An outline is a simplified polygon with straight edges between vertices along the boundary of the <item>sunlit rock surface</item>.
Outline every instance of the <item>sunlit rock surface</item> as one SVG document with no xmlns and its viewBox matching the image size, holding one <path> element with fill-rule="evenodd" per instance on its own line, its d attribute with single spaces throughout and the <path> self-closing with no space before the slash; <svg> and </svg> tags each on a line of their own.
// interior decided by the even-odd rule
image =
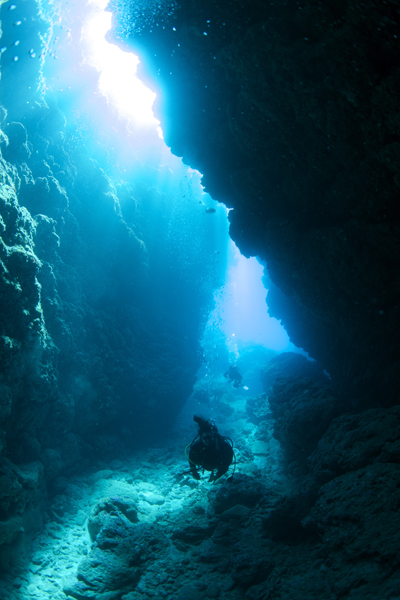
<svg viewBox="0 0 400 600">
<path fill-rule="evenodd" d="M 48 143 L 44 154 L 17 156 L 15 148 L 22 148 L 14 132 L 27 138 L 27 132 L 22 124 L 13 123 L 5 128 L 5 156 L 15 163 L 2 161 L 5 184 L 2 188 L 3 214 L 2 255 L 4 301 L 2 315 L 2 342 L 6 361 L 13 357 L 11 367 L 4 376 L 3 412 L 14 415 L 13 404 L 20 402 L 20 409 L 32 410 L 34 400 L 38 405 L 30 426 L 32 436 L 38 434 L 44 451 L 52 439 L 71 432 L 97 437 L 108 430 L 141 426 L 134 435 L 140 436 L 146 422 L 156 428 L 163 422 L 170 421 L 190 391 L 199 362 L 197 337 L 202 301 L 207 301 L 207 292 L 196 294 L 199 301 L 196 317 L 191 290 L 210 269 L 205 261 L 191 280 L 184 278 L 176 267 L 166 272 L 161 260 L 174 252 L 174 240 L 167 237 L 171 208 L 156 188 L 113 183 L 97 162 L 86 155 L 73 156 L 65 151 L 62 142 L 65 125 L 60 115 L 53 115 L 47 107 L 39 107 L 36 112 L 37 128 L 30 135 L 30 146 L 43 142 L 42 131 L 55 116 L 59 121 L 60 141 Z M 18 380 L 25 370 L 36 386 L 18 397 Z M 8 443 L 8 451 L 23 452 L 14 432 Z M 168 277 L 177 280 L 177 288 L 163 289 Z M 144 399 L 153 398 L 153 409 Z M 7 386 L 14 397 L 10 403 Z M 18 356 L 22 364 L 16 373 Z M 29 352 L 29 362 L 23 360 Z"/>
<path fill-rule="evenodd" d="M 399 123 L 398 110 L 400 54 L 399 15 L 395 2 L 298 2 L 224 1 L 136 2 L 112 0 L 116 12 L 114 39 L 138 52 L 146 78 L 160 92 L 157 105 L 166 140 L 172 151 L 205 175 L 203 180 L 210 195 L 235 209 L 230 213 L 231 235 L 244 255 L 257 255 L 267 262 L 269 273 L 276 287 L 271 290 L 268 299 L 271 314 L 282 319 L 292 340 L 321 362 L 331 376 L 366 403 L 390 404 L 398 400 L 399 263 Z"/>
</svg>

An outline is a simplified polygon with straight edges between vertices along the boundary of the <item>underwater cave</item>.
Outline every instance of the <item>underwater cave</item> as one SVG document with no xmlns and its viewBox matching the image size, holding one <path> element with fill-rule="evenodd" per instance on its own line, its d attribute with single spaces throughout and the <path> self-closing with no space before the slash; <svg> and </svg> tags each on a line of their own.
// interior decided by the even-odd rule
<svg viewBox="0 0 400 600">
<path fill-rule="evenodd" d="M 1 600 L 400 600 L 400 505 L 400 227 L 400 10 L 396 1 L 145 0 L 0 0 L 0 596 Z"/>
</svg>

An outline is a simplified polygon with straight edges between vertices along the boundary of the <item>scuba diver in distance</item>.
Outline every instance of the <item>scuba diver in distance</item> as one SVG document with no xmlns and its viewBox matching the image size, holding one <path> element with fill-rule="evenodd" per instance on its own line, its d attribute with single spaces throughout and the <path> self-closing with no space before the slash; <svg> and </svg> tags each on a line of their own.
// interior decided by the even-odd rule
<svg viewBox="0 0 400 600">
<path fill-rule="evenodd" d="M 194 415 L 193 419 L 198 425 L 199 429 L 198 434 L 194 440 L 190 444 L 189 456 L 185 453 L 189 461 L 190 472 L 197 481 L 201 477 L 196 467 L 200 467 L 207 471 L 212 471 L 208 482 L 213 482 L 217 480 L 226 473 L 234 458 L 233 443 L 229 438 L 220 435 L 213 421 L 207 420 L 200 416 Z M 228 480 L 230 482 L 231 476 Z"/>
<path fill-rule="evenodd" d="M 229 379 L 229 381 L 233 381 L 233 385 L 236 389 L 237 388 L 243 387 L 242 382 L 243 377 L 240 372 L 237 366 L 235 365 L 230 365 L 227 372 L 225 374 L 224 372 L 224 377 Z"/>
</svg>

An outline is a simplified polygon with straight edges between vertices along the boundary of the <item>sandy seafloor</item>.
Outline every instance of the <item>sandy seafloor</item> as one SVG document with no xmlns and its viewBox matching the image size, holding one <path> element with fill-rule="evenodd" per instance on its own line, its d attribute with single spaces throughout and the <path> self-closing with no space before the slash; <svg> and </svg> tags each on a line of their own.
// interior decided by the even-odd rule
<svg viewBox="0 0 400 600">
<path fill-rule="evenodd" d="M 45 516 L 45 526 L 30 548 L 21 548 L 21 561 L 11 572 L 4 574 L 0 587 L 2 600 L 67 600 L 63 589 L 74 580 L 79 562 L 90 552 L 91 542 L 87 527 L 88 517 L 100 500 L 116 496 L 128 497 L 134 494 L 139 522 L 159 523 L 167 534 L 188 524 L 203 524 L 209 507 L 209 493 L 212 488 L 223 484 L 225 477 L 214 484 L 209 484 L 206 472 L 198 483 L 189 475 L 181 475 L 189 468 L 183 451 L 196 434 L 196 426 L 193 420 L 193 414 L 218 417 L 217 425 L 221 434 L 231 437 L 234 442 L 237 461 L 236 472 L 248 475 L 262 481 L 273 494 L 280 496 L 288 491 L 289 484 L 282 470 L 282 456 L 279 444 L 273 437 L 273 419 L 268 421 L 267 440 L 264 432 L 263 441 L 257 440 L 257 427 L 250 420 L 246 410 L 246 400 L 251 393 L 228 386 L 229 404 L 234 410 L 228 418 L 223 418 L 209 406 L 205 406 L 191 397 L 177 420 L 175 430 L 162 445 L 135 452 L 123 461 L 115 458 L 108 463 L 98 461 L 91 470 L 58 482 L 65 488 L 53 498 Z M 207 566 L 187 564 L 182 570 L 182 553 L 172 545 L 170 549 L 147 568 L 135 590 L 122 596 L 123 600 L 156 597 L 163 598 L 176 597 L 177 589 L 204 576 L 210 596 L 213 584 L 218 589 L 219 575 L 210 573 Z M 180 564 L 177 571 L 175 563 Z"/>
</svg>

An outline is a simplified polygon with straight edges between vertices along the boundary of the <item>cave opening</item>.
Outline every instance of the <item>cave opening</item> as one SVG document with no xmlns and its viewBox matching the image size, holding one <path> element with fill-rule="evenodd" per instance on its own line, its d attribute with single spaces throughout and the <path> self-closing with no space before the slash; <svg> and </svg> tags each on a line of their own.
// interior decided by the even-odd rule
<svg viewBox="0 0 400 600">
<path fill-rule="evenodd" d="M 0 600 L 161 600 L 257 600 L 397 598 L 399 543 L 393 531 L 398 521 L 399 489 L 398 326 L 397 225 L 382 208 L 397 192 L 398 145 L 395 65 L 399 56 L 395 10 L 384 4 L 365 9 L 350 0 L 337 11 L 319 2 L 264 3 L 257 0 L 87 0 L 1 0 L 0 151 Z M 393 65 L 377 78 L 372 47 L 384 48 Z"/>
<path fill-rule="evenodd" d="M 229 236 L 228 209 L 204 191 L 201 174 L 173 155 L 164 142 L 161 127 L 151 111 L 155 96 L 135 75 L 138 58 L 105 40 L 112 21 L 104 0 L 93 0 L 85 4 L 26 1 L 18 4 L 3 3 L 2 102 L 4 107 L 2 147 L 6 206 L 14 206 L 14 223 L 6 219 L 5 231 L 14 227 L 26 243 L 21 247 L 6 236 L 5 287 L 28 293 L 16 302 L 33 334 L 24 343 L 17 328 L 3 325 L 3 344 L 15 338 L 17 349 L 3 387 L 9 405 L 2 438 L 3 474 L 12 481 L 32 481 L 33 493 L 5 508 L 4 521 L 11 528 L 1 536 L 0 567 L 5 576 L 4 599 L 12 596 L 12 586 L 24 597 L 73 597 L 108 590 L 107 568 L 100 576 L 94 567 L 97 514 L 124 514 L 128 530 L 131 524 L 152 525 L 163 519 L 189 518 L 194 501 L 200 516 L 206 512 L 211 483 L 201 489 L 193 486 L 184 449 L 196 433 L 192 415 L 196 413 L 218 422 L 221 433 L 235 439 L 235 464 L 244 478 L 263 471 L 275 486 L 282 485 L 281 456 L 278 442 L 272 438 L 272 420 L 259 440 L 250 398 L 266 398 L 260 375 L 265 362 L 284 351 L 295 350 L 280 322 L 267 314 L 264 267 L 254 258 L 244 258 Z M 27 380 L 26 393 L 14 394 L 11 378 L 19 376 Z M 12 260 L 17 255 L 32 267 L 24 279 Z M 228 375 L 228 366 L 237 365 L 244 380 L 238 385 Z M 90 572 L 88 588 L 82 591 L 81 568 L 85 561 Z M 237 417 L 248 409 L 251 420 L 238 428 Z M 135 570 L 126 581 L 119 581 L 120 590 L 135 582 Z M 45 558 L 54 553 L 60 557 L 55 564 Z M 241 447 L 240 439 L 244 434 L 249 440 Z M 36 416 L 26 425 L 27 414 Z"/>
<path fill-rule="evenodd" d="M 92 153 L 92 146 L 108 146 L 107 172 L 137 178 L 136 160 L 145 167 L 139 176 L 142 182 L 150 175 L 159 195 L 167 197 L 173 206 L 168 227 L 168 237 L 176 243 L 170 257 L 182 269 L 185 258 L 187 269 L 191 269 L 193 260 L 209 260 L 217 265 L 208 284 L 215 305 L 208 317 L 206 307 L 202 312 L 207 321 L 201 343 L 203 360 L 206 364 L 217 361 L 221 373 L 229 364 L 240 362 L 240 356 L 256 346 L 275 352 L 292 351 L 306 354 L 291 343 L 281 323 L 276 319 L 269 316 L 266 302 L 268 275 L 256 258 L 245 258 L 229 237 L 228 210 L 205 193 L 201 181 L 202 175 L 184 164 L 181 159 L 174 156 L 165 144 L 159 120 L 155 118 L 152 108 L 156 95 L 137 76 L 138 58 L 132 52 L 124 50 L 106 40 L 112 25 L 112 13 L 107 10 L 107 0 L 90 0 L 85 7 L 60 3 L 55 18 L 48 13 L 52 29 L 41 70 L 45 94 L 74 118 Z M 182 228 L 188 230 L 193 241 L 199 214 L 207 215 L 203 220 L 209 226 L 197 233 L 200 240 L 205 233 L 212 241 L 205 253 L 196 257 L 196 248 L 186 248 Z M 135 218 L 129 203 L 119 200 L 123 218 Z M 169 297 L 172 304 L 176 302 L 177 290 L 164 287 L 164 300 Z M 263 389 L 258 377 L 253 378 L 252 393 L 261 393 Z M 84 97 L 78 90 L 85 86 L 85 79 L 91 80 Z M 112 130 L 119 132 L 110 148 L 109 140 Z M 219 345 L 208 342 L 211 337 L 219 338 Z M 162 206 L 154 205 L 155 213 L 163 210 Z M 165 265 L 160 264 L 157 269 L 165 272 Z M 155 304 L 153 310 L 167 310 Z M 121 414 L 122 419 L 127 427 L 126 414 Z M 178 198 L 174 198 L 176 189 L 180 189 Z M 157 215 L 150 214 L 150 219 L 158 219 Z M 177 232 L 182 237 L 176 242 Z M 130 423 L 130 427 L 136 428 L 136 423 Z M 204 371 L 204 364 L 197 377 Z M 83 114 L 77 118 L 78 110 Z"/>
</svg>

